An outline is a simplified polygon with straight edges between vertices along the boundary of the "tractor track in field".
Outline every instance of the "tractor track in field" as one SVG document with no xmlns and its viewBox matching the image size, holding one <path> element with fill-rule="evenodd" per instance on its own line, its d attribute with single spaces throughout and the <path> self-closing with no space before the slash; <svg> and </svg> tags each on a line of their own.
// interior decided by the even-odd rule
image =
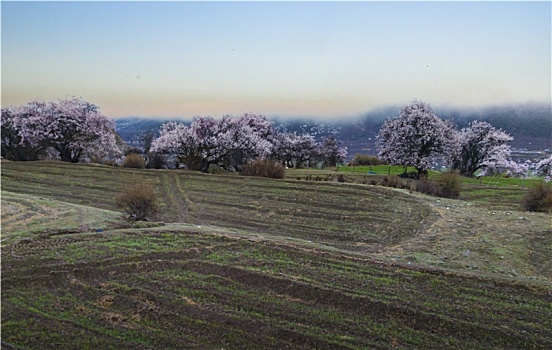
<svg viewBox="0 0 552 350">
<path fill-rule="evenodd" d="M 191 212 L 190 207 L 191 202 L 187 199 L 186 195 L 182 188 L 181 183 L 183 180 L 179 177 L 177 173 L 164 173 L 162 179 L 162 196 L 165 200 L 165 211 L 160 214 L 164 221 L 179 222 L 186 222 L 190 220 L 191 216 L 190 217 Z"/>
</svg>

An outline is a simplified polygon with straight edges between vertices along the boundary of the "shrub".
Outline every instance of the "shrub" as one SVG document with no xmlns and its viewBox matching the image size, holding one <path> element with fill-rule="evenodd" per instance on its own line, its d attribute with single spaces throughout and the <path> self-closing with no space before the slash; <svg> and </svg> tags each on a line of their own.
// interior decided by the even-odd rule
<svg viewBox="0 0 552 350">
<path fill-rule="evenodd" d="M 256 176 L 274 178 L 280 178 L 280 179 L 285 177 L 285 168 L 280 162 L 273 160 L 261 159 L 257 159 L 245 165 L 243 169 L 242 174 L 246 176 Z"/>
<path fill-rule="evenodd" d="M 523 199 L 522 204 L 522 209 L 528 211 L 539 212 L 552 213 L 552 187 L 541 183 L 535 187 L 530 189 L 529 191 Z"/>
<path fill-rule="evenodd" d="M 383 186 L 395 188 L 402 186 L 398 176 L 394 175 L 390 175 L 383 178 L 380 183 Z"/>
<path fill-rule="evenodd" d="M 209 174 L 224 174 L 225 170 L 220 166 L 216 164 L 209 164 L 208 171 Z"/>
<path fill-rule="evenodd" d="M 123 167 L 130 168 L 136 168 L 141 169 L 145 168 L 145 159 L 139 155 L 137 154 L 131 153 L 133 154 L 128 154 L 125 158 L 123 165 Z"/>
<path fill-rule="evenodd" d="M 387 163 L 383 160 L 382 160 L 375 156 L 369 155 L 360 154 L 356 154 L 353 160 L 352 164 L 355 166 L 361 165 L 364 166 L 368 165 L 372 165 L 376 166 L 377 165 L 383 165 Z"/>
<path fill-rule="evenodd" d="M 443 173 L 439 175 L 437 181 L 440 186 L 440 193 L 438 194 L 440 197 L 457 199 L 460 195 L 462 187 L 462 180 L 461 176 L 457 173 L 453 172 L 449 172 L 447 173 Z"/>
<path fill-rule="evenodd" d="M 129 215 L 129 219 L 134 220 L 148 220 L 148 216 L 153 215 L 157 212 L 157 193 L 152 185 L 146 182 L 140 181 L 124 187 L 122 191 L 116 195 L 115 200 L 116 205 Z"/>
<path fill-rule="evenodd" d="M 427 178 L 427 173 L 424 173 L 420 174 L 416 171 L 406 172 L 406 168 L 405 171 L 398 176 L 405 179 L 411 179 L 418 180 L 422 179 Z"/>
<path fill-rule="evenodd" d="M 418 181 L 416 184 L 416 191 L 419 192 L 429 195 L 434 196 L 439 196 L 440 192 L 440 185 L 435 182 L 427 180 L 427 178 L 423 178 L 423 179 Z"/>
<path fill-rule="evenodd" d="M 456 173 L 441 173 L 436 181 L 431 181 L 424 177 L 416 183 L 416 191 L 433 196 L 439 197 L 450 198 L 454 199 L 459 198 L 461 190 L 462 184 L 462 180 L 460 176 Z"/>
<path fill-rule="evenodd" d="M 347 182 L 345 176 L 342 174 L 333 174 L 328 177 L 328 181 L 335 182 L 343 183 Z"/>
<path fill-rule="evenodd" d="M 149 156 L 149 160 L 147 164 L 147 168 L 152 169 L 162 169 L 166 167 L 167 167 L 167 163 L 166 158 L 163 154 L 159 153 L 150 153 Z"/>
</svg>

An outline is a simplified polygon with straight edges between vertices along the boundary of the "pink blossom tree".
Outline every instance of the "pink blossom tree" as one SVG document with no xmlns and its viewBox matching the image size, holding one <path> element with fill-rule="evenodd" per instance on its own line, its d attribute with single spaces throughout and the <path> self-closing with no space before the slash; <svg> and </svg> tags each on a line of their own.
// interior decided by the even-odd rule
<svg viewBox="0 0 552 350">
<path fill-rule="evenodd" d="M 20 145 L 28 145 L 43 154 L 52 154 L 63 161 L 72 162 L 77 162 L 85 157 L 112 155 L 117 155 L 119 151 L 116 145 L 114 123 L 106 117 L 100 113 L 98 106 L 77 98 L 73 98 L 52 102 L 32 101 L 18 108 L 13 124 L 20 138 Z"/>
<path fill-rule="evenodd" d="M 39 154 L 38 149 L 30 145 L 28 141 L 23 141 L 19 131 L 20 123 L 22 122 L 20 117 L 19 108 L 13 107 L 1 108 L 1 154 L 3 158 L 14 161 L 27 161 L 38 160 Z"/>
<path fill-rule="evenodd" d="M 267 118 L 261 115 L 247 113 L 238 117 L 226 116 L 219 120 L 209 117 L 196 117 L 190 125 L 173 122 L 165 123 L 160 130 L 160 136 L 152 142 L 151 151 L 161 153 L 176 155 L 189 169 L 207 171 L 210 164 L 216 164 L 228 170 L 241 170 L 246 163 L 258 158 L 272 158 L 290 166 L 300 167 L 319 156 L 319 145 L 314 136 L 310 134 L 301 134 L 285 132 L 278 132 Z M 333 138 L 334 145 L 332 149 L 328 140 L 327 154 L 337 161 L 346 155 L 346 148 L 338 148 L 338 141 Z"/>
<path fill-rule="evenodd" d="M 188 144 L 186 139 L 189 133 L 189 127 L 182 123 L 178 123 L 174 121 L 170 121 L 161 125 L 159 132 L 160 136 L 152 141 L 150 152 L 160 152 L 168 154 L 172 154 L 173 153 L 178 155 L 186 152 L 182 148 L 184 144 Z"/>
<path fill-rule="evenodd" d="M 342 163 L 347 155 L 347 147 L 340 147 L 340 143 L 334 135 L 328 135 L 322 142 L 319 146 L 319 150 L 318 152 L 323 161 L 325 165 L 330 166 L 335 166 L 339 163 Z"/>
<path fill-rule="evenodd" d="M 552 156 L 549 157 L 544 159 L 543 159 L 537 163 L 535 167 L 536 167 L 535 175 L 542 177 L 543 177 L 546 182 L 548 182 L 552 181 Z"/>
<path fill-rule="evenodd" d="M 273 129 L 272 125 L 264 116 L 247 114 L 237 118 L 226 116 L 221 120 L 218 133 L 216 153 L 212 159 L 214 163 L 220 164 L 225 168 L 231 170 L 240 170 L 247 163 L 257 158 L 265 158 L 272 152 L 272 144 L 269 140 L 273 133 Z"/>
<path fill-rule="evenodd" d="M 272 150 L 270 157 L 279 161 L 284 165 L 288 167 L 292 167 L 293 155 L 292 151 L 293 143 L 290 136 L 293 134 L 282 131 L 278 131 L 271 140 L 273 145 Z"/>
<path fill-rule="evenodd" d="M 307 163 L 318 155 L 318 144 L 313 135 L 307 133 L 301 134 L 286 132 L 282 132 L 277 134 L 274 140 L 274 146 L 272 154 L 272 157 L 280 161 L 287 166 L 299 168 Z"/>
<path fill-rule="evenodd" d="M 510 160 L 510 165 L 507 169 L 507 175 L 512 177 L 521 178 L 525 178 L 528 174 L 529 168 L 529 164 L 525 163 L 519 163 L 512 160 Z"/>
<path fill-rule="evenodd" d="M 451 168 L 459 170 L 462 175 L 471 177 L 478 170 L 489 164 L 490 160 L 509 156 L 509 148 L 508 143 L 514 139 L 511 136 L 501 130 L 494 128 L 490 123 L 479 121 L 475 121 L 470 123 L 468 127 L 461 129 L 458 135 L 460 143 L 457 151 L 452 154 Z M 501 152 L 503 155 L 496 154 Z"/>
<path fill-rule="evenodd" d="M 196 117 L 189 127 L 181 123 L 171 122 L 164 124 L 161 128 L 159 137 L 152 144 L 151 151 L 156 152 L 174 154 L 191 169 L 206 171 L 210 164 L 216 164 L 229 169 L 239 170 L 246 163 L 251 160 L 268 156 L 272 149 L 272 144 L 269 140 L 273 132 L 272 124 L 263 115 L 245 114 L 239 117 L 225 116 L 219 121 L 211 117 Z"/>
<path fill-rule="evenodd" d="M 387 119 L 380 129 L 376 139 L 376 146 L 378 150 L 378 157 L 393 165 L 402 165 L 406 167 L 411 166 L 416 168 L 419 176 L 426 174 L 428 170 L 440 157 L 444 157 L 452 152 L 457 146 L 457 136 L 452 122 L 442 120 L 437 116 L 429 105 L 415 99 L 412 103 L 402 109 L 397 117 Z"/>
<path fill-rule="evenodd" d="M 527 175 L 528 169 L 528 164 L 518 163 L 510 159 L 511 151 L 509 145 L 504 144 L 496 147 L 482 163 L 481 168 L 480 176 L 497 176 L 499 177 L 504 174 L 507 176 L 518 177 L 523 177 Z"/>
<path fill-rule="evenodd" d="M 174 154 L 191 169 L 198 170 L 202 168 L 204 160 L 212 147 L 207 141 L 214 140 L 214 136 L 211 131 L 217 121 L 209 117 L 201 117 L 195 118 L 193 123 L 189 126 L 184 125 L 183 123 L 169 122 L 162 125 L 160 129 L 160 136 L 152 142 L 151 151 L 155 153 Z"/>
</svg>

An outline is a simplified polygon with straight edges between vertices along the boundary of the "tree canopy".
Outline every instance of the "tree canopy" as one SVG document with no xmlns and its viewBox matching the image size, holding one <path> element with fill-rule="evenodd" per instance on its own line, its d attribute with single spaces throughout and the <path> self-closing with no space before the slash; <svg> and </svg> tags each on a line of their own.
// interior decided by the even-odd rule
<svg viewBox="0 0 552 350">
<path fill-rule="evenodd" d="M 507 143 L 513 140 L 511 136 L 501 130 L 497 129 L 487 122 L 477 121 L 472 121 L 468 126 L 459 131 L 459 146 L 456 152 L 452 156 L 452 168 L 459 170 L 462 175 L 471 176 L 478 170 L 488 165 L 492 159 L 495 163 L 499 161 L 503 163 L 510 156 L 510 147 Z"/>
<path fill-rule="evenodd" d="M 100 113 L 98 106 L 78 98 L 74 98 L 48 102 L 34 100 L 20 107 L 2 109 L 2 156 L 14 160 L 34 160 L 39 156 L 47 158 L 55 158 L 69 162 L 77 162 L 82 159 L 97 156 L 114 155 L 118 153 L 113 122 Z M 34 154 L 30 157 L 26 155 Z"/>
<path fill-rule="evenodd" d="M 393 165 L 411 166 L 416 168 L 419 175 L 425 174 L 437 159 L 451 153 L 458 143 L 457 136 L 452 122 L 442 120 L 437 116 L 429 105 L 415 99 L 412 103 L 401 109 L 399 115 L 386 120 L 380 129 L 376 139 L 376 146 L 378 150 L 378 156 Z"/>
<path fill-rule="evenodd" d="M 552 181 L 552 156 L 551 155 L 550 157 L 543 159 L 536 164 L 536 170 L 535 174 L 538 176 L 543 177 L 545 181 L 550 182 L 548 181 Z"/>
<path fill-rule="evenodd" d="M 289 166 L 301 166 L 311 161 L 334 162 L 342 161 L 346 153 L 346 148 L 338 147 L 338 141 L 334 138 L 327 138 L 322 145 L 318 143 L 313 135 L 306 133 L 300 134 L 276 130 L 272 123 L 265 116 L 253 114 L 245 114 L 239 117 L 225 116 L 220 120 L 209 117 L 196 117 L 189 126 L 182 123 L 169 122 L 162 125 L 159 138 L 153 141 L 151 150 L 154 152 L 174 154 L 190 169 L 206 171 L 210 164 L 216 164 L 228 170 L 241 170 L 245 164 L 257 158 L 264 159 L 271 158 Z"/>
</svg>

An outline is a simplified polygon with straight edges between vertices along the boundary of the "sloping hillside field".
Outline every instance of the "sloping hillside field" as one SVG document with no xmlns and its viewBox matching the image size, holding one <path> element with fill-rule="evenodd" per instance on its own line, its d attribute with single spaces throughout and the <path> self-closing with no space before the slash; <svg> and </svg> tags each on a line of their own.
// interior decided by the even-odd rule
<svg viewBox="0 0 552 350">
<path fill-rule="evenodd" d="M 460 201 L 444 201 L 385 188 L 360 185 L 252 178 L 230 175 L 215 176 L 184 171 L 154 170 L 133 170 L 101 166 L 49 162 L 2 163 L 2 348 L 31 349 L 513 349 L 552 349 L 551 229 L 549 216 L 516 212 L 487 214 L 490 208 Z M 144 179 L 158 187 L 163 209 L 152 222 L 128 223 L 115 209 L 113 197 L 124 183 Z"/>
</svg>

